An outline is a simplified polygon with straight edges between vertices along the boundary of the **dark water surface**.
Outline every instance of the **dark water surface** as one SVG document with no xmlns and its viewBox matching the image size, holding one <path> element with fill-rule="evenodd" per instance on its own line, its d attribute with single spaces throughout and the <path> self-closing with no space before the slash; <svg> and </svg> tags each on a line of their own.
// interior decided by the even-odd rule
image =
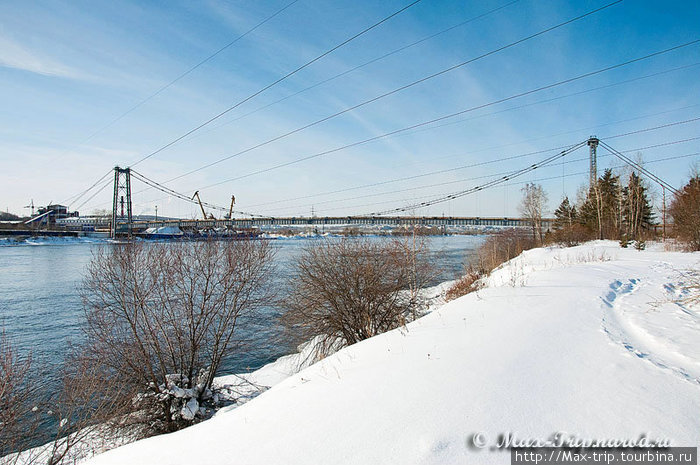
<svg viewBox="0 0 700 465">
<path fill-rule="evenodd" d="M 109 243 L 72 239 L 35 239 L 29 242 L 17 243 L 0 240 L 0 324 L 21 353 L 31 352 L 37 368 L 41 367 L 42 381 L 49 386 L 56 383 L 60 365 L 71 341 L 79 343 L 84 316 L 79 293 L 84 270 L 91 258 L 93 248 L 100 246 L 109 247 Z M 280 332 L 274 322 L 280 310 L 271 306 L 253 328 L 241 328 L 249 340 L 246 346 L 224 361 L 221 373 L 242 372 L 257 368 L 295 350 L 274 337 Z M 436 282 L 452 279 L 463 269 L 463 265 L 483 239 L 483 236 L 440 236 L 430 238 L 431 250 L 437 252 L 436 261 L 440 274 Z M 277 270 L 274 279 L 276 286 L 282 287 L 290 273 L 294 261 L 304 246 L 317 239 L 280 239 L 271 241 L 276 253 Z M 376 237 L 371 240 L 381 241 L 387 238 Z"/>
</svg>

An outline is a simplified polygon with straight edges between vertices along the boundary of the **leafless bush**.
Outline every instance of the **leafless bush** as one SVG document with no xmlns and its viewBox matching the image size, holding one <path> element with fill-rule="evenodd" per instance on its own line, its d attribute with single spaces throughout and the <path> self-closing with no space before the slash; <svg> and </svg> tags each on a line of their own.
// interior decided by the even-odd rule
<svg viewBox="0 0 700 465">
<path fill-rule="evenodd" d="M 280 321 L 299 340 L 309 340 L 315 337 L 318 352 L 322 355 L 339 345 L 349 345 L 403 325 L 409 317 L 418 314 L 424 302 L 420 291 L 425 287 L 433 272 L 425 241 L 386 239 L 381 241 L 365 239 L 344 239 L 325 240 L 312 244 L 303 251 L 297 261 L 288 296 L 283 303 L 286 309 Z"/>
<path fill-rule="evenodd" d="M 434 226 L 418 225 L 409 225 L 407 226 L 401 226 L 394 228 L 391 232 L 393 236 L 411 236 L 415 235 L 422 236 L 427 236 L 442 235 L 443 233 L 442 229 L 438 227 Z"/>
<path fill-rule="evenodd" d="M 4 330 L 0 329 L 0 464 L 14 463 L 13 459 L 6 456 L 24 449 L 30 446 L 35 438 L 41 422 L 40 415 L 40 408 L 37 404 L 38 400 L 39 388 L 38 384 L 31 374 L 32 360 L 30 355 L 24 356 L 18 354 L 13 344 L 6 335 Z"/>
<path fill-rule="evenodd" d="M 700 250 L 700 174 L 696 174 L 690 180 L 674 197 L 669 210 L 670 214 L 673 219 L 673 230 L 678 239 L 683 242 L 688 250 L 692 251 L 696 251 Z"/>
<path fill-rule="evenodd" d="M 524 231 L 514 229 L 510 229 L 499 232 L 488 237 L 477 251 L 477 268 L 482 274 L 487 274 L 503 263 L 521 254 L 524 251 L 536 247 L 537 243 L 535 239 Z"/>
<path fill-rule="evenodd" d="M 697 306 L 700 305 L 700 271 L 697 269 L 690 269 L 680 274 L 683 280 L 681 285 L 682 295 L 677 300 L 677 302 L 689 307 Z"/>
<path fill-rule="evenodd" d="M 570 247 L 575 246 L 595 238 L 595 234 L 588 228 L 583 225 L 574 222 L 573 224 L 565 226 L 553 232 L 547 236 L 547 242 L 557 244 L 561 246 Z"/>
<path fill-rule="evenodd" d="M 280 229 L 276 231 L 275 231 L 278 235 L 287 237 L 291 237 L 296 235 L 300 232 L 294 230 L 290 228 L 286 228 L 284 229 Z"/>
<path fill-rule="evenodd" d="M 445 295 L 445 300 L 450 301 L 475 291 L 479 289 L 479 280 L 482 276 L 477 270 L 470 269 L 448 289 Z"/>
<path fill-rule="evenodd" d="M 524 286 L 527 280 L 527 275 L 524 264 L 522 260 L 517 260 L 508 262 L 507 266 L 508 276 L 508 283 L 511 287 Z"/>
<path fill-rule="evenodd" d="M 357 227 L 353 227 L 349 226 L 343 229 L 340 234 L 344 236 L 353 237 L 358 236 L 362 236 L 363 234 L 361 230 Z"/>
<path fill-rule="evenodd" d="M 45 445 L 34 450 L 40 458 L 40 463 L 51 465 L 76 462 L 94 455 L 97 451 L 114 447 L 130 441 L 147 435 L 142 423 L 129 416 L 133 410 L 131 399 L 137 394 L 133 384 L 125 383 L 111 370 L 98 359 L 100 354 L 93 353 L 89 350 L 76 351 L 67 356 L 63 369 L 60 389 L 52 407 L 52 414 L 55 420 L 54 439 Z"/>
<path fill-rule="evenodd" d="M 207 414 L 205 407 L 216 403 L 212 382 L 222 360 L 235 344 L 236 328 L 241 319 L 251 316 L 271 299 L 269 283 L 273 253 L 265 241 L 205 241 L 192 243 L 147 244 L 133 243 L 98 249 L 88 267 L 82 294 L 86 312 L 86 343 L 78 356 L 87 369 L 94 369 L 100 377 L 115 380 L 116 384 L 102 390 L 84 386 L 85 379 L 76 378 L 77 389 L 85 388 L 89 397 L 97 402 L 103 396 L 114 401 L 118 411 L 135 412 L 129 418 L 155 432 L 171 431 L 192 423 Z"/>
<path fill-rule="evenodd" d="M 30 356 L 20 357 L 4 333 L 0 331 L 0 465 L 20 464 L 24 465 L 69 463 L 78 458 L 74 453 L 74 445 L 86 445 L 82 442 L 91 435 L 91 426 L 110 420 L 104 413 L 114 413 L 115 409 L 105 408 L 112 403 L 109 399 L 94 397 L 95 393 L 105 392 L 107 386 L 113 386 L 113 380 L 98 373 L 93 369 L 72 358 L 65 363 L 63 381 L 57 391 L 42 389 L 43 381 L 39 380 L 37 370 L 33 368 Z"/>
</svg>

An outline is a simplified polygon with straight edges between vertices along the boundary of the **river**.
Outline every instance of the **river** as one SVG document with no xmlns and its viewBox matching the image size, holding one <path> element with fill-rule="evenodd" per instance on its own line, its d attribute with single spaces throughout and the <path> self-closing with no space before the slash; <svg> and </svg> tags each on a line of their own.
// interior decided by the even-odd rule
<svg viewBox="0 0 700 465">
<path fill-rule="evenodd" d="M 39 238 L 20 243 L 0 239 L 0 324 L 20 352 L 25 354 L 31 352 L 38 374 L 47 386 L 55 385 L 62 361 L 72 342 L 80 342 L 84 317 L 79 291 L 85 267 L 90 262 L 94 247 L 109 246 L 108 242 L 87 239 Z M 251 340 L 240 350 L 223 362 L 221 369 L 222 373 L 237 373 L 255 369 L 295 350 L 275 337 L 280 331 L 275 322 L 279 309 L 271 307 L 257 327 L 247 330 Z M 436 261 L 440 274 L 436 281 L 451 280 L 463 269 L 463 265 L 483 239 L 483 236 L 455 236 L 430 237 L 430 249 L 438 253 Z M 288 277 L 295 258 L 304 246 L 317 239 L 274 239 L 272 243 L 276 250 L 277 271 L 274 280 L 281 285 Z M 378 237 L 372 240 L 387 240 Z"/>
</svg>

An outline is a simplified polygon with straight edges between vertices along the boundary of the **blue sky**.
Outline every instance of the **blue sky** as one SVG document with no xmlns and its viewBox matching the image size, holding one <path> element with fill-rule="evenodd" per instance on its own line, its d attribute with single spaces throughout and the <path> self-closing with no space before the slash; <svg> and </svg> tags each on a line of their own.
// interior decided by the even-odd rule
<svg viewBox="0 0 700 465">
<path fill-rule="evenodd" d="M 700 2 L 625 0 L 595 14 L 282 139 L 166 184 L 172 189 L 190 195 L 198 188 L 204 201 L 226 206 L 234 193 L 240 210 L 269 215 L 327 215 L 367 214 L 424 201 L 469 188 L 532 163 L 595 134 L 617 149 L 644 160 L 645 166 L 675 186 L 682 185 L 700 154 L 700 129 L 700 120 L 629 135 L 622 134 L 700 118 L 700 44 L 694 45 L 590 77 L 480 109 L 432 125 L 237 180 L 232 179 L 429 120 L 482 105 L 700 38 Z M 104 127 L 202 60 L 292 1 L 217 1 L 198 2 L 58 1 L 2 2 L 0 10 L 0 209 L 22 214 L 32 198 L 37 205 L 69 200 L 117 165 L 128 166 L 377 21 L 407 5 L 410 1 L 299 1 L 115 123 Z M 498 0 L 477 2 L 424 0 L 270 89 L 173 146 L 136 165 L 133 169 L 161 183 L 357 104 L 607 4 L 603 1 Z M 554 210 L 564 194 L 574 198 L 587 180 L 587 152 L 581 149 L 558 164 L 531 172 L 507 185 L 414 211 L 424 215 L 483 216 L 516 215 L 522 182 L 542 183 Z M 134 183 L 134 212 L 189 217 L 197 215 L 196 207 Z M 456 25 L 449 31 L 280 102 L 270 104 L 366 62 Z M 110 208 L 110 185 L 82 206 L 91 193 L 71 205 L 83 213 Z M 599 149 L 599 168 L 618 167 L 620 162 Z"/>
</svg>

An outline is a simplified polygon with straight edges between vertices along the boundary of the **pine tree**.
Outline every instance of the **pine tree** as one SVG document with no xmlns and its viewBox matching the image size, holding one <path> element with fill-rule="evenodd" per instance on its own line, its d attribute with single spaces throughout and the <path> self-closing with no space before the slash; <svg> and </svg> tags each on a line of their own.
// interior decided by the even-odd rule
<svg viewBox="0 0 700 465">
<path fill-rule="evenodd" d="M 654 225 L 654 217 L 647 193 L 647 189 L 639 175 L 632 173 L 629 178 L 628 184 L 623 190 L 623 209 L 622 213 L 624 234 L 629 238 L 633 238 L 639 240 L 643 231 L 648 230 Z"/>
<path fill-rule="evenodd" d="M 570 204 L 570 202 L 567 195 L 563 200 L 559 206 L 554 212 L 555 218 L 553 228 L 556 230 L 560 230 L 566 227 L 571 227 L 577 218 L 577 214 L 576 207 Z"/>
<path fill-rule="evenodd" d="M 592 231 L 596 231 L 598 239 L 615 239 L 619 238 L 622 224 L 621 210 L 622 196 L 621 189 L 618 176 L 613 175 L 612 170 L 607 168 L 604 173 L 589 190 L 587 197 L 579 212 L 579 221 L 585 226 Z"/>
</svg>

